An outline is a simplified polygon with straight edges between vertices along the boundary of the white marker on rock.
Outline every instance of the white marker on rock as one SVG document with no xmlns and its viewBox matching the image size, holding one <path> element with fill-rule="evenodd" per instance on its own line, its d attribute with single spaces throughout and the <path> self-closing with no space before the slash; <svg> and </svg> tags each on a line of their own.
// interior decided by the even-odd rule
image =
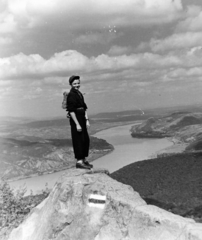
<svg viewBox="0 0 202 240">
<path fill-rule="evenodd" d="M 97 194 L 90 194 L 89 197 L 88 202 L 88 206 L 90 207 L 94 207 L 102 209 L 105 207 L 106 201 L 106 196 Z"/>
</svg>

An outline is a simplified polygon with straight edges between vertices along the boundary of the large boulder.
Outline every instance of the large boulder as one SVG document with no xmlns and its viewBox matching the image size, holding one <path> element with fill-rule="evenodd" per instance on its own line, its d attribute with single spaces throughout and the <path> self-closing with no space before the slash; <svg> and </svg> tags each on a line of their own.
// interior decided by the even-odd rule
<svg viewBox="0 0 202 240">
<path fill-rule="evenodd" d="M 105 172 L 101 171 L 94 172 L 87 170 L 80 170 L 72 169 L 67 171 L 55 185 L 49 196 L 31 212 L 25 221 L 17 228 L 12 231 L 8 240 L 104 240 L 197 240 L 202 239 L 202 224 L 196 224 L 193 220 L 184 218 L 173 214 L 152 205 L 147 205 L 143 199 L 129 186 L 116 181 L 109 177 Z"/>
</svg>

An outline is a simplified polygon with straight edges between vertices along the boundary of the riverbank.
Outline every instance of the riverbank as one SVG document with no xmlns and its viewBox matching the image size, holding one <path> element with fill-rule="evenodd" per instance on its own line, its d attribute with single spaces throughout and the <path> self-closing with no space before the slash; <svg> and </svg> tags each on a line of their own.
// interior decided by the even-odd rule
<svg viewBox="0 0 202 240">
<path fill-rule="evenodd" d="M 131 127 L 135 125 L 140 123 L 140 122 L 112 128 L 98 132 L 94 136 L 104 139 L 109 143 L 113 145 L 115 150 L 110 154 L 105 156 L 100 159 L 102 161 L 94 161 L 94 167 L 99 168 L 103 167 L 107 169 L 111 172 L 116 171 L 124 166 L 125 166 L 134 162 L 150 159 L 152 155 L 161 150 L 173 145 L 171 141 L 167 139 L 137 139 L 133 138 L 130 134 Z"/>
<path fill-rule="evenodd" d="M 158 151 L 150 157 L 153 158 L 157 158 L 162 156 L 166 156 L 172 154 L 183 153 L 188 145 L 188 143 L 180 142 L 177 141 L 173 138 L 165 138 L 172 142 L 172 145 L 163 149 L 162 149 Z"/>
<path fill-rule="evenodd" d="M 172 143 L 166 139 L 135 139 L 131 137 L 130 132 L 131 126 L 135 124 L 124 125 L 120 126 L 111 128 L 98 132 L 94 136 L 105 140 L 114 147 L 114 151 L 112 151 L 108 154 L 105 152 L 104 156 L 97 155 L 98 158 L 94 159 L 93 162 L 94 168 L 104 168 L 108 169 L 111 173 L 131 163 L 138 161 L 144 160 L 150 158 L 151 155 L 160 150 L 172 145 Z M 32 190 L 33 194 L 38 194 L 42 190 L 44 190 L 48 184 L 48 188 L 52 188 L 57 180 L 66 170 L 57 172 L 50 174 L 38 176 L 32 178 L 24 179 L 16 181 L 10 183 L 11 187 L 15 189 L 21 186 L 26 186 L 27 190 L 27 195 Z"/>
</svg>

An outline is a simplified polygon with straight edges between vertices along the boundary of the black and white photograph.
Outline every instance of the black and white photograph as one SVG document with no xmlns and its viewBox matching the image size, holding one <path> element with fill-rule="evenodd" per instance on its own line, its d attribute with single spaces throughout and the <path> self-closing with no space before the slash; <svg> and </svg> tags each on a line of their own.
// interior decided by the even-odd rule
<svg viewBox="0 0 202 240">
<path fill-rule="evenodd" d="M 202 240 L 202 0 L 4 0 L 0 0 L 0 240 Z"/>
</svg>

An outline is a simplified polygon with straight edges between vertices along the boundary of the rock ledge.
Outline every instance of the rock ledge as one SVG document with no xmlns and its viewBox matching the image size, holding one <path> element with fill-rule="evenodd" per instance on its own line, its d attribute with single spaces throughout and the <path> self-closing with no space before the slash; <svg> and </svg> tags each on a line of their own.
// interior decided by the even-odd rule
<svg viewBox="0 0 202 240">
<path fill-rule="evenodd" d="M 25 221 L 17 228 L 12 231 L 8 240 L 94 240 L 197 240 L 202 239 L 202 224 L 197 224 L 194 220 L 181 217 L 168 212 L 152 205 L 147 205 L 140 195 L 129 186 L 116 181 L 109 177 L 106 170 L 98 170 L 93 172 L 84 170 L 70 169 L 64 174 L 55 185 L 49 196 L 31 212 Z"/>
</svg>

